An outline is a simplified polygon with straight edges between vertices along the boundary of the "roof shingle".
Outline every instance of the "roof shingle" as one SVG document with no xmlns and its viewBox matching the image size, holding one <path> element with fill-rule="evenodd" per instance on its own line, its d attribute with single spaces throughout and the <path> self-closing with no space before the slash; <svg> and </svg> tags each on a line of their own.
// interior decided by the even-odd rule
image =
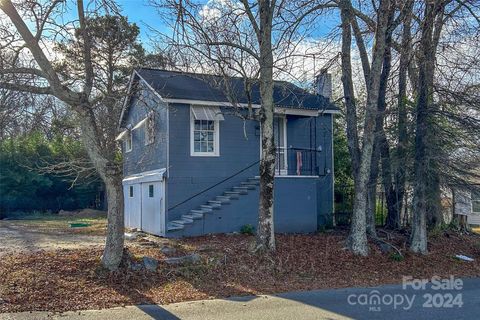
<svg viewBox="0 0 480 320">
<path fill-rule="evenodd" d="M 249 102 L 245 92 L 244 78 L 234 77 L 227 78 L 213 75 L 190 73 L 153 69 L 142 68 L 135 71 L 155 90 L 164 98 L 175 99 L 196 100 L 216 102 L 228 102 L 227 94 L 234 101 L 245 104 Z M 334 111 L 339 110 L 327 99 L 319 95 L 312 94 L 291 83 L 283 81 L 274 81 L 274 102 L 276 106 L 281 107 L 297 109 L 318 110 L 329 110 Z M 251 104 L 261 104 L 259 82 L 251 82 Z"/>
</svg>

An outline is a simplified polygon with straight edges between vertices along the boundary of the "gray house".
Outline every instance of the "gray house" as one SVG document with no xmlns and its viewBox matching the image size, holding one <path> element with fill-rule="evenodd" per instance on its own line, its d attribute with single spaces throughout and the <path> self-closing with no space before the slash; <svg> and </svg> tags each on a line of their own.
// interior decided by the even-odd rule
<svg viewBox="0 0 480 320">
<path fill-rule="evenodd" d="M 259 85 L 252 81 L 247 98 L 244 79 L 150 69 L 134 70 L 129 87 L 130 94 L 125 104 L 120 123 L 122 130 L 117 139 L 123 141 L 125 216 L 125 226 L 161 236 L 178 237 L 239 231 L 243 225 L 256 226 L 258 217 L 260 140 L 260 124 L 247 115 L 258 111 L 260 104 Z M 276 81 L 274 90 L 275 112 L 275 140 L 277 148 L 276 174 L 274 195 L 275 231 L 282 233 L 306 233 L 316 231 L 319 226 L 331 223 L 333 215 L 333 183 L 334 179 L 332 133 L 333 114 L 338 112 L 326 96 L 331 88 L 326 75 L 318 79 L 319 94 L 311 94 L 288 82 Z"/>
</svg>

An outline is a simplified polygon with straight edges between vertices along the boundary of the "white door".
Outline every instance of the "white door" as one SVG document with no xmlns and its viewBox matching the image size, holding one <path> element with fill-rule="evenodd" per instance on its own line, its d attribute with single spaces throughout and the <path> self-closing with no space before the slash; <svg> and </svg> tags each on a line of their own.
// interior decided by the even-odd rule
<svg viewBox="0 0 480 320">
<path fill-rule="evenodd" d="M 164 235 L 165 226 L 164 201 L 164 184 L 160 181 L 156 181 L 154 182 L 147 182 L 141 183 L 141 195 L 142 199 L 141 204 L 141 210 L 142 214 L 141 221 L 141 229 L 146 232 L 157 235 Z"/>
<path fill-rule="evenodd" d="M 141 229 L 141 194 L 140 189 L 141 185 L 139 184 L 130 184 L 124 185 L 124 197 L 125 211 L 124 209 L 125 226 L 128 228 L 134 228 Z"/>
</svg>

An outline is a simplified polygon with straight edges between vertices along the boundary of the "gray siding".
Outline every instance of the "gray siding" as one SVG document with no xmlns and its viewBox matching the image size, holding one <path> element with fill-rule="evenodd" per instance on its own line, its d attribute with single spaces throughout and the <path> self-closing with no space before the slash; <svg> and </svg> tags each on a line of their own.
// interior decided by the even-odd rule
<svg viewBox="0 0 480 320">
<path fill-rule="evenodd" d="M 144 89 L 137 92 L 141 94 L 133 96 L 130 102 L 132 104 L 129 112 L 125 119 L 124 126 L 129 124 L 133 126 L 145 118 L 150 110 L 154 110 L 155 114 L 155 142 L 145 146 L 145 132 L 144 127 L 132 131 L 132 151 L 123 154 L 123 164 L 124 176 L 128 176 L 134 174 L 167 167 L 168 155 L 167 156 L 168 138 L 168 114 L 166 104 L 162 103 L 158 97 L 149 90 Z M 123 150 L 125 143 L 123 143 Z"/>
<path fill-rule="evenodd" d="M 201 191 L 217 183 L 256 162 L 259 158 L 259 136 L 258 123 L 251 121 L 244 122 L 238 117 L 233 115 L 222 107 L 225 120 L 220 122 L 220 156 L 199 157 L 190 155 L 190 106 L 185 104 L 173 104 L 169 106 L 170 114 L 170 140 L 169 144 L 170 156 L 170 170 L 168 182 L 168 197 L 169 209 Z M 258 166 L 254 165 L 251 169 L 246 171 L 180 206 L 176 207 L 168 211 L 169 221 L 204 203 L 213 197 L 220 194 L 226 189 L 236 185 L 246 178 L 258 175 Z"/>
<path fill-rule="evenodd" d="M 319 178 L 315 177 L 277 177 L 275 180 L 274 222 L 275 232 L 280 233 L 310 233 L 317 231 L 317 210 L 316 191 Z M 222 233 L 239 232 L 242 226 L 247 225 L 251 225 L 257 228 L 258 222 L 258 209 L 259 193 L 258 187 L 254 190 L 249 190 L 247 195 L 243 195 L 237 200 L 233 200 L 228 204 L 223 205 L 221 209 L 205 214 L 203 219 L 199 220 L 195 220 L 193 224 L 186 225 L 183 230 L 171 232 L 167 235 L 175 237 L 195 236 L 213 233 Z"/>
<path fill-rule="evenodd" d="M 332 126 L 332 114 L 325 114 L 314 118 L 310 117 L 290 116 L 287 117 L 287 144 L 289 147 L 321 150 L 317 155 L 316 165 L 319 178 L 317 188 L 317 196 L 318 202 L 317 207 L 318 225 L 332 224 L 333 214 L 333 158 L 332 139 L 333 135 Z M 295 159 L 289 158 L 289 174 L 294 175 L 296 168 Z"/>
<path fill-rule="evenodd" d="M 190 113 L 189 105 L 174 104 L 170 106 L 170 173 L 168 183 L 168 202 L 171 209 L 168 213 L 170 220 L 176 219 L 182 215 L 220 194 L 225 190 L 234 186 L 246 178 L 258 175 L 258 165 L 221 184 L 181 205 L 175 206 L 250 165 L 258 161 L 260 152 L 258 123 L 253 121 L 245 122 L 245 136 L 244 131 L 244 122 L 236 116 L 229 114 L 228 109 L 222 108 L 225 117 L 225 121 L 220 121 L 220 157 L 190 157 Z M 333 216 L 333 194 L 332 131 L 331 114 L 318 116 L 317 118 L 287 115 L 287 146 L 299 148 L 316 149 L 320 147 L 322 151 L 317 154 L 317 171 L 319 175 L 317 186 L 317 195 L 318 203 L 316 207 L 317 219 L 320 225 L 330 224 Z M 289 158 L 289 174 L 295 175 L 295 161 L 290 153 Z"/>
</svg>

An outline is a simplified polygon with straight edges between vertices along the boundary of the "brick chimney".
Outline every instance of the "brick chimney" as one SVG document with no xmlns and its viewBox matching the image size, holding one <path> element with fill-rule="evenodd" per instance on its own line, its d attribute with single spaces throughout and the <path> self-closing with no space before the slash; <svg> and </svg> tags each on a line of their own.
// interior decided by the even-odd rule
<svg viewBox="0 0 480 320">
<path fill-rule="evenodd" d="M 324 97 L 330 100 L 332 96 L 332 75 L 326 71 L 328 70 L 326 69 L 322 69 L 318 75 L 316 75 L 315 80 L 315 93 Z"/>
</svg>

